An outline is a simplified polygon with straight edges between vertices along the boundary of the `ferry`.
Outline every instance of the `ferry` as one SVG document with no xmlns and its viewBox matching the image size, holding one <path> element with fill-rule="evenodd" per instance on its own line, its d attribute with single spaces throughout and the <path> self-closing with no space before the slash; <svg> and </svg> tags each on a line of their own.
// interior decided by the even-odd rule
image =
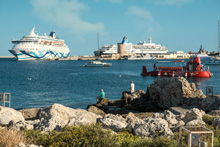
<svg viewBox="0 0 220 147">
<path fill-rule="evenodd" d="M 144 76 L 158 76 L 175 77 L 179 76 L 186 77 L 195 77 L 208 78 L 212 76 L 213 74 L 209 71 L 209 67 L 204 67 L 201 63 L 200 57 L 194 56 L 194 57 L 192 56 L 187 62 L 186 66 L 180 67 L 161 67 L 163 66 L 158 67 L 157 68 L 155 63 L 153 69 L 155 70 L 148 72 L 146 66 L 143 66 L 142 72 L 141 75 Z"/>
<path fill-rule="evenodd" d="M 152 42 L 152 38 L 149 38 L 149 43 L 146 43 L 145 41 L 137 43 L 138 44 L 133 44 L 128 41 L 127 37 L 124 37 L 122 40 L 122 42 L 117 44 L 111 45 L 103 45 L 102 48 L 101 48 L 94 52 L 95 56 L 106 55 L 117 54 L 118 52 L 118 44 L 125 44 L 126 48 L 126 53 L 141 54 L 166 54 L 168 51 L 166 47 L 158 44 L 156 44 Z"/>
<path fill-rule="evenodd" d="M 60 39 L 55 35 L 55 31 L 52 31 L 49 36 L 48 35 L 47 37 L 45 32 L 42 36 L 35 34 L 35 26 L 34 26 L 29 35 L 24 36 L 19 40 L 12 40 L 13 45 L 14 44 L 11 50 L 8 50 L 19 60 L 28 60 L 47 59 L 54 59 L 65 58 L 69 56 L 70 55 L 70 51 L 68 47 L 65 43 L 64 40 Z"/>
</svg>

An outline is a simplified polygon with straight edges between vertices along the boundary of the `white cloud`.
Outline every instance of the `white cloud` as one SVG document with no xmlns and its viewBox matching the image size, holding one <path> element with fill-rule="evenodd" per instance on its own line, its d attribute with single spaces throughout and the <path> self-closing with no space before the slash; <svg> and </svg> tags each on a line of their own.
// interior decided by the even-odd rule
<svg viewBox="0 0 220 147">
<path fill-rule="evenodd" d="M 194 0 L 153 0 L 156 4 L 165 5 L 175 5 L 180 6 L 191 2 Z"/>
<path fill-rule="evenodd" d="M 147 10 L 146 9 L 135 6 L 132 6 L 128 8 L 126 12 L 127 15 L 131 15 L 132 16 L 141 18 L 145 19 L 152 20 L 152 16 L 150 12 Z"/>
<path fill-rule="evenodd" d="M 130 6 L 132 7 L 128 7 L 127 11 L 125 12 L 126 16 L 130 17 L 131 23 L 134 25 L 132 26 L 138 30 L 140 30 L 145 33 L 143 34 L 148 34 L 148 35 L 152 33 L 153 32 L 154 32 L 159 29 L 159 26 L 155 21 L 153 17 L 150 12 L 146 9 L 141 7 L 134 6 Z"/>
<path fill-rule="evenodd" d="M 82 3 L 78 2 L 78 0 L 32 0 L 33 9 L 35 13 L 37 16 L 51 24 L 57 25 L 58 27 L 62 27 L 68 29 L 80 37 L 82 35 L 92 32 L 100 32 L 104 31 L 104 24 L 102 23 L 91 23 L 84 20 L 83 21 L 81 17 L 83 13 L 89 11 L 89 7 L 88 7 Z"/>
</svg>

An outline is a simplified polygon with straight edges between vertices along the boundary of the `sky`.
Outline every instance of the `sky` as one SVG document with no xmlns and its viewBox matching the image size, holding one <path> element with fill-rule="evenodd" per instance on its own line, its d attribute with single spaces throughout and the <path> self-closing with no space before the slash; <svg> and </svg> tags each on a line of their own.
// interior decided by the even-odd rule
<svg viewBox="0 0 220 147">
<path fill-rule="evenodd" d="M 35 24 L 36 31 L 40 36 L 45 32 L 48 36 L 51 31 L 55 31 L 59 38 L 64 39 L 70 50 L 70 55 L 94 55 L 94 51 L 98 50 L 98 44 L 97 33 L 99 33 L 99 46 L 115 44 L 120 43 L 125 35 L 131 43 L 135 44 L 141 41 L 149 42 L 149 37 L 151 37 L 153 42 L 164 46 L 170 51 L 176 51 L 181 50 L 185 52 L 198 52 L 201 44 L 206 51 L 217 51 L 218 41 L 218 21 L 220 21 L 220 0 L 0 0 L 0 56 L 12 56 L 8 50 L 12 48 L 11 40 L 17 39 L 21 39 L 24 35 L 28 35 Z"/>
</svg>

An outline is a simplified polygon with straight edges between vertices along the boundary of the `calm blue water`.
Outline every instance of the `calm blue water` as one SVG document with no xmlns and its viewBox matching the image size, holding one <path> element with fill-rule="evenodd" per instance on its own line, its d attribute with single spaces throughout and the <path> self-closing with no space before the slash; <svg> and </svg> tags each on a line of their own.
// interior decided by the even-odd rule
<svg viewBox="0 0 220 147">
<path fill-rule="evenodd" d="M 79 67 L 88 61 L 0 61 L 0 92 L 7 92 L 11 93 L 12 100 L 11 101 L 11 107 L 15 109 L 30 108 L 42 108 L 51 105 L 55 103 L 59 103 L 69 107 L 86 109 L 86 105 L 92 104 L 96 102 L 95 97 L 99 95 L 100 89 L 104 89 L 107 98 L 114 100 L 121 98 L 121 92 L 130 90 L 129 89 L 131 79 L 134 81 L 136 90 L 142 90 L 146 91 L 147 86 L 155 81 L 159 77 L 143 77 L 139 74 L 142 72 L 142 66 L 146 64 L 148 70 L 152 70 L 154 61 L 131 61 L 117 60 L 113 61 L 102 61 L 112 63 L 112 67 L 101 68 L 89 67 Z M 189 82 L 195 82 L 197 87 L 205 92 L 206 86 L 214 86 L 214 93 L 220 94 L 220 89 L 219 85 L 220 79 L 220 65 L 214 65 L 210 67 L 210 71 L 215 75 L 211 78 L 188 78 Z M 158 63 L 163 65 L 176 64 L 182 64 L 180 63 Z"/>
</svg>

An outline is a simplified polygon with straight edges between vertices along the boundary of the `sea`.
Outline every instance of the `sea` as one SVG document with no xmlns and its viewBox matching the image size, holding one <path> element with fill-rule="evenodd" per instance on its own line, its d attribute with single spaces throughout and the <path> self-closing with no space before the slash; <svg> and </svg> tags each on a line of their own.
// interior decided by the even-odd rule
<svg viewBox="0 0 220 147">
<path fill-rule="evenodd" d="M 154 81 L 161 77 L 141 76 L 142 68 L 143 65 L 147 66 L 147 70 L 149 71 L 153 70 L 153 65 L 155 62 L 157 66 L 180 66 L 187 63 L 172 62 L 169 60 L 164 60 L 166 61 L 157 63 L 158 61 L 137 60 L 133 61 L 129 60 L 107 60 L 102 62 L 112 63 L 112 67 L 82 67 L 87 61 L 80 60 L 54 61 L 44 61 L 40 60 L 36 61 L 18 61 L 3 59 L 5 60 L 0 60 L 0 93 L 11 93 L 11 108 L 18 110 L 20 109 L 33 108 L 44 108 L 53 105 L 54 103 L 58 103 L 68 107 L 85 109 L 89 105 L 96 103 L 96 97 L 100 95 L 100 89 L 104 89 L 107 98 L 111 100 L 116 100 L 121 98 L 123 91 L 129 91 L 130 83 L 133 80 L 135 85 L 135 90 L 141 90 L 146 91 L 148 85 L 154 83 Z M 207 86 L 212 86 L 214 94 L 220 94 L 220 65 L 210 65 L 209 69 L 213 75 L 211 78 L 186 78 L 190 83 L 194 82 L 197 88 L 202 90 L 205 95 Z"/>
</svg>

